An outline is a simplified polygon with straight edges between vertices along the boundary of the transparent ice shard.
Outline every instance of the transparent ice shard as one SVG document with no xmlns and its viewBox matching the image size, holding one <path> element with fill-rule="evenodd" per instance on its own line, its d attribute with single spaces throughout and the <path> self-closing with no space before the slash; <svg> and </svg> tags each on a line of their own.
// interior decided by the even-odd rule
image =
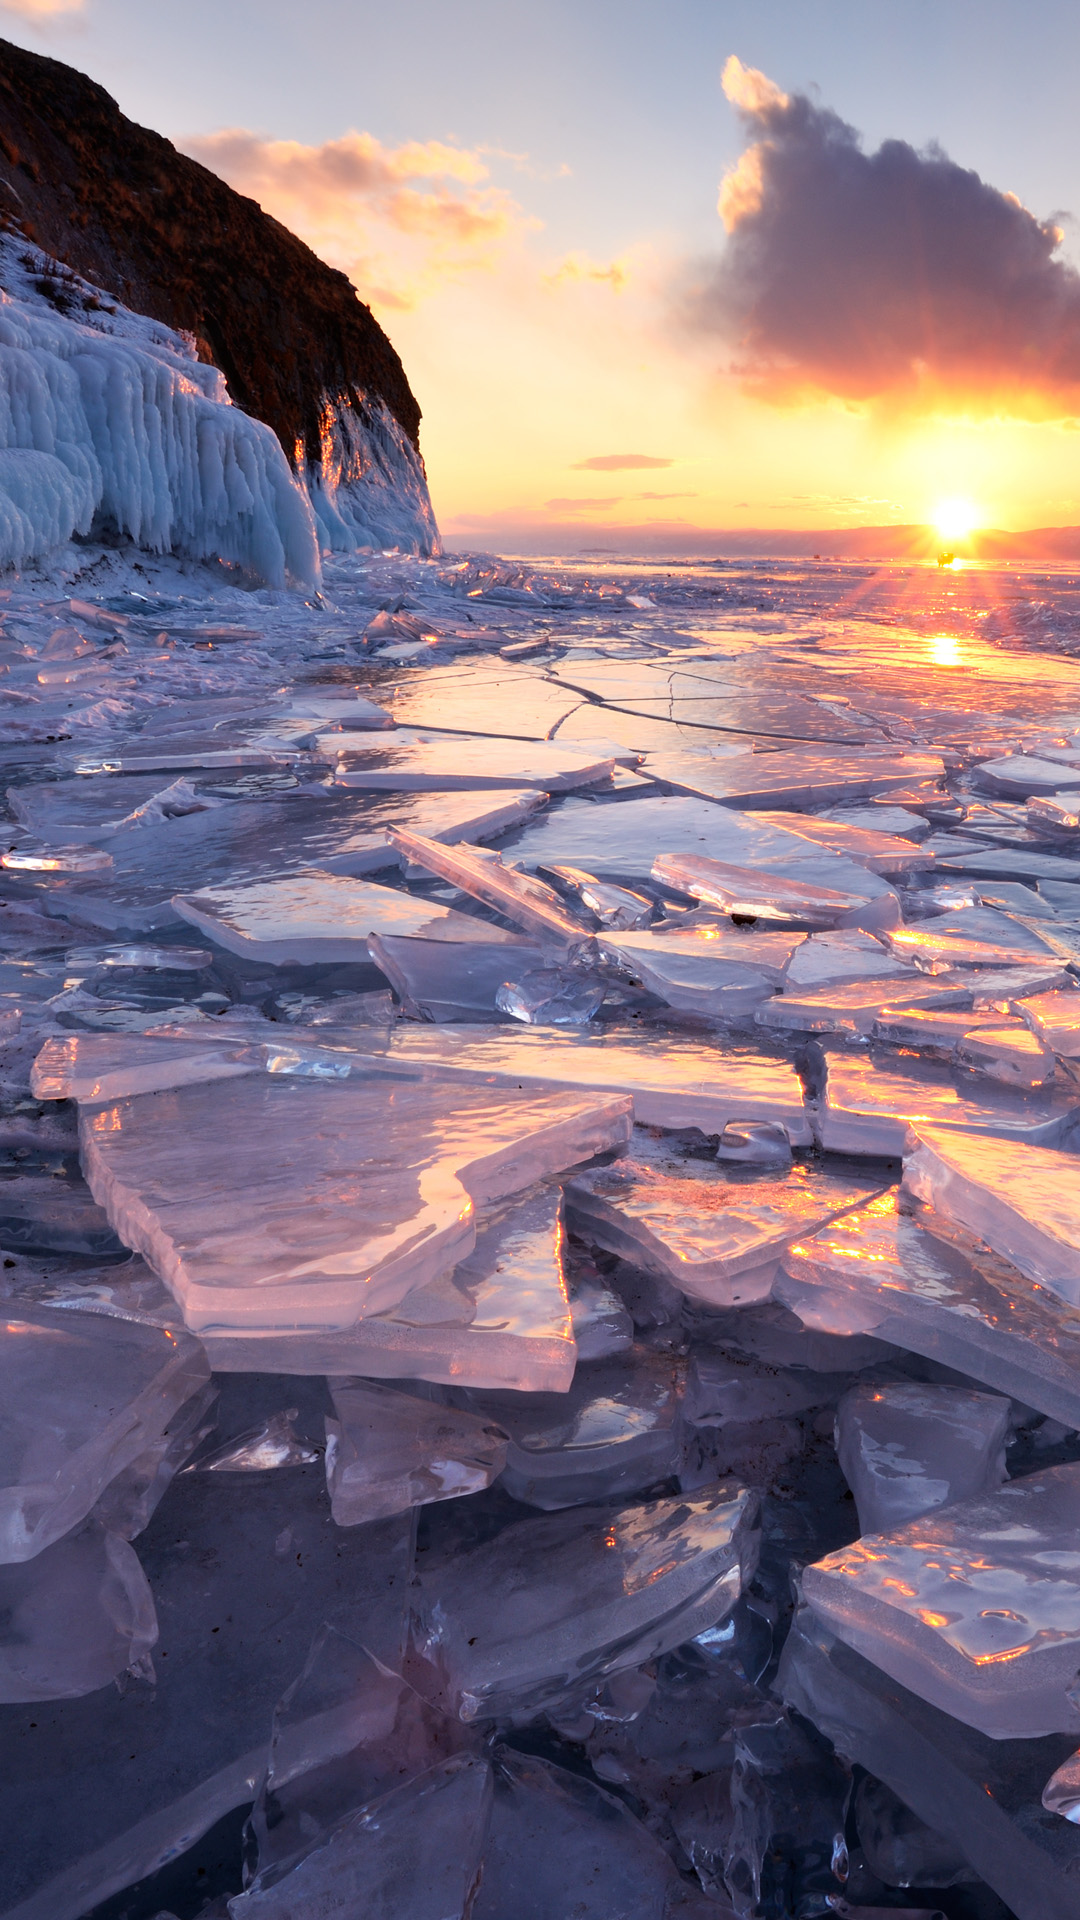
<svg viewBox="0 0 1080 1920">
<path fill-rule="evenodd" d="M 601 955 L 636 984 L 643 985 L 675 1009 L 721 1020 L 747 1014 L 773 994 L 774 987 L 768 973 L 757 970 L 752 963 L 749 940 L 742 943 L 747 960 L 724 958 L 722 934 L 713 943 L 701 936 L 708 930 L 698 928 L 695 933 L 643 932 L 600 936 Z"/>
<path fill-rule="evenodd" d="M 200 1458 L 191 1470 L 203 1473 L 262 1473 L 293 1466 L 312 1465 L 319 1456 L 300 1439 L 295 1430 L 298 1408 L 293 1407 L 272 1415 L 258 1426 L 241 1433 Z"/>
<path fill-rule="evenodd" d="M 326 1475 L 333 1517 L 339 1526 L 353 1526 L 408 1510 L 412 1507 L 476 1492 L 490 1485 L 506 1463 L 507 1439 L 494 1419 L 402 1392 L 369 1380 L 336 1379 L 331 1388 L 336 1418 L 327 1417 Z"/>
<path fill-rule="evenodd" d="M 604 983 L 590 984 L 589 976 L 544 966 L 550 957 L 542 948 L 490 926 L 495 938 L 490 945 L 474 939 L 461 942 L 372 934 L 367 945 L 370 957 L 390 982 L 406 1015 L 435 1022 L 473 1020 L 504 1010 L 500 994 L 509 990 L 508 981 L 542 981 L 538 1004 L 542 1007 L 551 997 L 550 984 L 555 983 L 555 1001 L 559 1000 L 558 986 L 563 977 L 592 996 L 585 1019 L 598 1008 L 603 998 Z"/>
<path fill-rule="evenodd" d="M 879 823 L 869 817 L 857 823 L 832 817 L 820 818 L 798 813 L 768 812 L 761 816 L 770 823 L 809 841 L 827 851 L 842 855 L 884 876 L 897 879 L 926 869 L 934 864 L 934 854 L 923 851 L 909 839 L 897 837 L 888 827 L 884 816 Z M 927 824 L 914 816 L 907 817 L 925 832 Z"/>
<path fill-rule="evenodd" d="M 584 1027 L 599 1010 L 605 995 L 605 982 L 583 970 L 566 967 L 541 967 L 506 981 L 495 990 L 495 1004 L 498 1009 L 526 1026 Z"/>
<path fill-rule="evenodd" d="M 996 1026 L 984 1025 L 964 1035 L 957 1044 L 956 1057 L 961 1064 L 1003 1085 L 1033 1090 L 1044 1085 L 1054 1076 L 1054 1057 L 1022 1023 L 1014 1021 Z"/>
<path fill-rule="evenodd" d="M 960 1042 L 985 1030 L 1006 1029 L 1011 1033 L 1022 1027 L 1021 1020 L 1005 1017 L 995 1008 L 958 1010 L 947 1005 L 943 1007 L 896 1006 L 884 1009 L 870 1029 L 870 1037 L 896 1047 L 913 1049 L 934 1058 L 951 1059 L 956 1058 Z"/>
<path fill-rule="evenodd" d="M 1080 1730 L 1080 1709 L 1068 1695 L 1078 1664 L 1080 1557 L 1076 1545 L 1077 1512 L 1080 1507 L 1080 1464 L 1068 1464 L 1012 1481 L 993 1493 L 956 1503 L 862 1539 L 803 1570 L 802 1594 L 825 1626 L 904 1686 L 994 1739 L 1029 1737 Z"/>
<path fill-rule="evenodd" d="M 450 1076 L 506 1084 L 574 1087 L 625 1092 L 633 1098 L 635 1119 L 643 1124 L 674 1128 L 698 1127 L 707 1134 L 720 1133 L 730 1120 L 775 1120 L 784 1126 L 793 1145 L 809 1145 L 812 1137 L 798 1077 L 789 1062 L 760 1054 L 751 1047 L 726 1046 L 723 1050 L 680 1032 L 665 1032 L 661 1043 L 653 1032 L 620 1029 L 582 1033 L 461 1026 L 443 1029 L 416 1026 L 396 1029 L 389 1058 L 408 1066 L 424 1064 Z"/>
<path fill-rule="evenodd" d="M 589 931 L 566 913 L 557 895 L 537 880 L 503 866 L 500 855 L 485 858 L 463 844 L 448 847 L 403 828 L 390 830 L 390 844 L 405 860 L 443 878 L 502 913 L 529 934 L 550 946 L 552 950 L 566 958 L 590 939 Z"/>
<path fill-rule="evenodd" d="M 1058 991 L 1028 998 L 1017 1004 L 1017 1011 L 1038 1038 L 1055 1054 L 1067 1059 L 1080 1059 L 1080 995 L 1073 991 Z"/>
<path fill-rule="evenodd" d="M 1027 1276 L 1077 1307 L 1080 1302 L 1080 1158 L 1071 1153 L 958 1131 L 946 1133 L 919 1123 L 913 1149 L 905 1159 L 904 1190 L 982 1238 Z"/>
<path fill-rule="evenodd" d="M 1074 1754 L 1054 1771 L 1043 1790 L 1041 1801 L 1046 1810 L 1059 1815 L 1074 1825 L 1080 1825 L 1080 1754 Z"/>
<path fill-rule="evenodd" d="M 535 787 L 554 793 L 611 782 L 615 762 L 546 741 L 529 745 L 500 740 L 417 734 L 400 730 L 391 738 L 321 735 L 316 746 L 321 758 L 336 760 L 336 785 L 348 788 L 407 792 L 494 787 Z"/>
<path fill-rule="evenodd" d="M 142 1035 L 72 1034 L 47 1040 L 34 1061 L 30 1087 L 38 1099 L 94 1103 L 206 1081 L 228 1079 L 261 1070 L 264 1057 L 256 1047 L 231 1046 L 209 1033 L 204 1039 L 201 1029 L 198 1038 L 184 1039 Z"/>
<path fill-rule="evenodd" d="M 369 1920 L 469 1920 L 480 1872 L 491 1796 L 491 1768 L 485 1760 L 465 1753 L 451 1759 L 345 1816 L 287 1875 L 268 1886 L 255 1886 L 228 1901 L 230 1920 L 323 1920 L 324 1916 L 362 1911 Z"/>
<path fill-rule="evenodd" d="M 738 1166 L 773 1171 L 788 1171 L 793 1163 L 791 1145 L 785 1130 L 779 1123 L 759 1121 L 728 1122 L 718 1139 L 715 1158 L 729 1167 Z"/>
<path fill-rule="evenodd" d="M 445 1699 L 465 1721 L 508 1716 L 525 1721 L 595 1678 L 641 1663 L 726 1618 L 757 1565 L 756 1496 L 741 1487 L 723 1486 L 695 1498 L 664 1500 L 625 1509 L 579 1508 L 511 1525 L 490 1541 L 422 1571 L 414 1605 L 413 1638 L 417 1649 L 440 1668 Z"/>
<path fill-rule="evenodd" d="M 1034 755 L 1018 754 L 983 762 L 977 767 L 977 776 L 980 782 L 991 786 L 995 791 L 1024 798 L 1030 795 L 1044 793 L 1052 794 L 1064 785 L 1067 777 L 1060 762 L 1042 759 Z"/>
<path fill-rule="evenodd" d="M 655 778 L 685 792 L 699 794 L 735 807 L 799 807 L 822 806 L 844 799 L 870 796 L 909 781 L 940 776 L 944 767 L 939 757 L 930 754 L 882 755 L 851 751 L 841 754 L 815 749 L 792 748 L 776 753 L 726 755 L 713 761 L 687 753 L 654 753 L 647 756 L 645 769 Z"/>
<path fill-rule="evenodd" d="M 468 1086 L 419 1075 L 396 1077 L 375 1071 L 328 1082 L 272 1074 L 188 1087 L 82 1110 L 81 1151 L 90 1186 L 123 1240 L 142 1252 L 181 1302 L 188 1325 L 218 1333 L 309 1333 L 350 1327 L 370 1313 L 393 1308 L 412 1287 L 431 1280 L 471 1252 L 475 1241 L 474 1204 L 506 1198 L 534 1180 L 624 1141 L 630 1128 L 627 1097 Z"/>
<path fill-rule="evenodd" d="M 895 1060 L 887 1068 L 868 1057 L 830 1051 L 826 1056 L 823 1092 L 816 1120 L 822 1146 L 831 1151 L 894 1156 L 903 1153 L 909 1129 L 947 1128 L 1032 1144 L 1055 1145 L 1070 1128 L 1076 1111 L 1075 1100 L 1053 1090 L 1037 1089 L 1029 1094 L 969 1082 L 962 1092 L 944 1067 L 920 1061 Z"/>
<path fill-rule="evenodd" d="M 5 1634 L 0 1649 L 0 1703 L 69 1699 L 92 1693 L 131 1669 L 145 1679 L 153 1676 L 148 1656 L 159 1635 L 153 1598 L 136 1553 L 127 1542 L 92 1520 L 46 1547 L 32 1559 L 0 1567 L 0 1602 L 5 1616 Z"/>
<path fill-rule="evenodd" d="M 873 935 L 855 930 L 811 934 L 793 953 L 784 975 L 784 993 L 868 980 L 888 979 L 897 983 L 891 990 L 896 994 L 903 994 L 902 982 L 913 978 L 918 985 L 918 976 L 911 965 L 887 952 Z"/>
<path fill-rule="evenodd" d="M 599 880 L 579 868 L 568 865 L 557 865 L 541 870 L 541 879 L 552 879 L 578 897 L 604 928 L 612 931 L 633 929 L 648 926 L 655 916 L 654 902 L 646 896 Z"/>
<path fill-rule="evenodd" d="M 1027 812 L 1028 825 L 1033 829 L 1068 835 L 1075 834 L 1080 828 L 1080 792 L 1074 791 L 1058 792 L 1030 797 Z"/>
<path fill-rule="evenodd" d="M 109 1483 L 93 1509 L 93 1517 L 122 1538 L 131 1542 L 145 1530 L 174 1479 L 216 1426 L 214 1408 L 219 1389 L 210 1382 L 183 1404 L 156 1440 Z"/>
<path fill-rule="evenodd" d="M 767 1299 L 784 1247 L 870 1197 L 871 1185 L 834 1176 L 802 1164 L 771 1174 L 741 1167 L 731 1172 L 721 1163 L 688 1156 L 677 1142 L 636 1128 L 628 1154 L 607 1166 L 570 1176 L 565 1188 L 570 1223 L 580 1234 L 672 1284 L 690 1298 L 718 1307 Z"/>
<path fill-rule="evenodd" d="M 880 1778 L 956 1854 L 963 1856 L 1019 1920 L 1073 1920 L 1080 1835 L 1066 1822 L 1045 1819 L 1039 1795 L 1048 1772 L 1066 1756 L 1072 1743 L 1060 1735 L 1022 1741 L 989 1739 L 898 1684 L 836 1637 L 805 1607 L 799 1609 L 782 1658 L 778 1687 L 784 1699 L 821 1729 L 841 1754 Z"/>
<path fill-rule="evenodd" d="M 859 1782 L 854 1796 L 854 1813 L 859 1842 L 871 1872 L 887 1886 L 918 1887 L 941 1889 L 973 1882 L 979 1878 L 958 1847 L 918 1818 L 884 1782 L 866 1773 Z"/>
<path fill-rule="evenodd" d="M 1080 1427 L 1080 1315 L 1053 1293 L 1027 1280 L 1016 1268 L 927 1208 L 915 1216 L 899 1210 L 895 1189 L 788 1249 L 774 1291 L 810 1328 L 856 1339 L 865 1332 L 943 1363 L 1074 1428 Z"/>
<path fill-rule="evenodd" d="M 1004 1397 L 958 1387 L 908 1382 L 856 1385 L 840 1400 L 836 1420 L 837 1457 L 854 1496 L 862 1534 L 879 1533 L 945 1505 L 993 1491 L 1006 1478 L 1005 1447 L 1009 1427 L 1010 1401 Z"/>
<path fill-rule="evenodd" d="M 573 1331 L 579 1362 L 589 1362 L 609 1358 L 628 1351 L 633 1342 L 633 1321 L 623 1301 L 604 1281 L 595 1265 L 580 1243 L 571 1243 L 567 1250 L 567 1287 Z"/>
<path fill-rule="evenodd" d="M 977 907 L 935 917 L 913 925 L 888 929 L 882 936 L 893 952 L 930 970 L 952 967 L 1012 967 L 1053 960 L 1053 948 L 1030 928 L 1013 917 L 985 907 Z"/>
<path fill-rule="evenodd" d="M 507 947 L 509 957 L 522 943 L 497 925 L 392 887 L 316 870 L 248 885 L 213 887 L 194 895 L 177 897 L 174 904 L 179 915 L 208 934 L 219 945 L 245 957 L 276 965 L 365 962 L 369 936 L 408 938 L 428 942 Z"/>
<path fill-rule="evenodd" d="M 962 969 L 929 979 L 913 973 L 900 978 L 857 980 L 815 988 L 790 988 L 763 1005 L 755 1014 L 755 1024 L 778 1031 L 804 1033 L 835 1033 L 852 1036 L 870 1035 L 884 1017 L 898 1008 L 953 1007 L 972 1001 L 976 990 L 972 974 Z"/>
<path fill-rule="evenodd" d="M 198 1342 L 186 1334 L 102 1313 L 73 1313 L 23 1305 L 6 1313 L 0 1329 L 0 1563 L 25 1561 L 38 1554 L 85 1518 L 108 1483 L 162 1436 L 177 1410 L 207 1382 L 210 1367 Z"/>
<path fill-rule="evenodd" d="M 816 885 L 788 874 L 743 868 L 696 854 L 672 853 L 660 855 L 651 865 L 654 879 L 730 914 L 813 927 L 833 927 L 866 908 L 869 897 Z"/>
<path fill-rule="evenodd" d="M 638 1350 L 579 1370 L 566 1395 L 473 1395 L 472 1406 L 505 1429 L 508 1439 L 502 1484 L 514 1498 L 547 1511 L 630 1495 L 653 1486 L 678 1470 L 682 1443 L 680 1410 L 685 1369 L 680 1360 L 645 1349 Z"/>
</svg>

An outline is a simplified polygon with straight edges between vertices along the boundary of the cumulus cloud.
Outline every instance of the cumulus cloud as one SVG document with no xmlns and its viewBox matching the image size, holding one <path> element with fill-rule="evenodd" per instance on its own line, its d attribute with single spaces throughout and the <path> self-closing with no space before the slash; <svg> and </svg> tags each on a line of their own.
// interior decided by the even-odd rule
<svg viewBox="0 0 1080 1920">
<path fill-rule="evenodd" d="M 617 471 L 664 468 L 672 466 L 675 462 L 670 458 L 655 457 L 641 454 L 629 453 L 590 457 L 574 464 L 572 470 L 610 472 Z"/>
<path fill-rule="evenodd" d="M 290 140 L 267 140 L 245 129 L 228 129 L 182 142 L 184 150 L 304 238 L 324 258 L 348 273 L 365 298 L 385 307 L 410 307 L 445 281 L 492 266 L 511 237 L 531 224 L 511 196 L 490 181 L 488 165 L 480 152 L 433 140 L 388 148 L 370 134 L 356 131 L 314 147 Z"/>
<path fill-rule="evenodd" d="M 783 93 L 771 80 L 732 57 L 724 70 L 724 88 L 751 135 L 750 145 L 720 185 L 719 210 L 729 236 L 723 257 L 706 270 L 690 301 L 697 321 L 735 343 L 735 366 L 752 389 L 779 402 L 822 393 L 853 402 L 876 400 L 907 407 L 1036 418 L 1066 417 L 1080 412 L 1080 275 L 1057 255 L 1063 233 L 932 146 L 921 152 L 896 139 L 867 154 L 854 127 L 804 95 Z"/>
</svg>

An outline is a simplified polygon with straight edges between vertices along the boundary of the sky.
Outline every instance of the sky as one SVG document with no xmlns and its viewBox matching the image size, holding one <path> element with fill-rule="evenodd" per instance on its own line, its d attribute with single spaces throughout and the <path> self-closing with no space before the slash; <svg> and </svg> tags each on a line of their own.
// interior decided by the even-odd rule
<svg viewBox="0 0 1080 1920">
<path fill-rule="evenodd" d="M 91 73 L 133 119 L 157 129 L 266 207 L 351 277 L 395 343 L 424 413 L 420 439 L 446 543 L 508 551 L 707 551 L 714 530 L 900 524 L 933 520 L 944 501 L 988 526 L 1012 528 L 1080 523 L 1080 118 L 1074 109 L 1080 11 L 1061 0 L 591 0 L 188 0 L 178 13 L 160 0 L 14 0 L 0 7 L 0 34 Z"/>
</svg>

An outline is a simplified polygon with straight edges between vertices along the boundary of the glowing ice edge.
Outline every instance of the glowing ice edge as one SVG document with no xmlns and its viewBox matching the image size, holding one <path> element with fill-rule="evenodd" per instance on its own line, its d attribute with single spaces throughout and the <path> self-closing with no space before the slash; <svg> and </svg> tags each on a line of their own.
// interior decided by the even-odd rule
<svg viewBox="0 0 1080 1920">
<path fill-rule="evenodd" d="M 0 567 L 46 563 L 78 535 L 114 533 L 149 551 L 235 563 L 273 588 L 318 587 L 321 549 L 395 548 L 418 555 L 438 551 L 439 541 L 421 460 L 386 405 L 357 391 L 355 399 L 323 397 L 321 458 L 294 474 L 273 429 L 232 405 L 221 371 L 198 360 L 190 338 L 130 311 L 59 268 L 72 305 L 82 302 L 80 318 L 55 310 L 37 291 L 28 256 L 9 239 L 0 243 L 0 273 L 11 291 L 0 293 Z"/>
</svg>

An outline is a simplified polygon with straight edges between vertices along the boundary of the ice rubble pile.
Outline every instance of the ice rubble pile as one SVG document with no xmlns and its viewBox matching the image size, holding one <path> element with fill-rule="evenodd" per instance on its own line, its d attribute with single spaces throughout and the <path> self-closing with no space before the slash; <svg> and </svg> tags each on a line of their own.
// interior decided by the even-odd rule
<svg viewBox="0 0 1080 1920">
<path fill-rule="evenodd" d="M 163 1911 L 304 1918 L 353 1907 L 410 1920 L 471 1914 L 791 1917 L 893 1909 L 1073 1916 L 1080 1849 L 1080 1153 L 1080 669 L 976 643 L 962 689 L 912 635 L 830 616 L 799 578 L 756 585 L 783 615 L 749 612 L 719 574 L 526 573 L 495 561 L 331 560 L 318 598 L 237 592 L 190 565 L 97 555 L 66 587 L 12 583 L 0 605 L 0 742 L 9 810 L 0 865 L 0 1466 L 0 1760 L 5 1914 L 75 1920 L 137 1881 Z"/>
</svg>

